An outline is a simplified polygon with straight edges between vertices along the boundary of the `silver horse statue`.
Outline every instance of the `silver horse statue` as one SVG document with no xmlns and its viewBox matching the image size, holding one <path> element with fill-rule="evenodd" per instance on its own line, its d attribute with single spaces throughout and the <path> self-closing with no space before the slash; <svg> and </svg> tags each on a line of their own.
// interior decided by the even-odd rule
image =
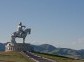
<svg viewBox="0 0 84 62">
<path fill-rule="evenodd" d="M 18 26 L 18 30 L 17 31 L 12 33 L 11 37 L 11 41 L 12 43 L 16 43 L 15 39 L 18 38 L 23 38 L 23 43 L 25 43 L 25 39 L 28 33 L 29 35 L 31 33 L 31 29 L 29 28 L 28 28 L 24 30 L 23 31 L 23 27 L 26 27 L 21 25 L 23 24 L 20 22 L 20 24 Z"/>
</svg>

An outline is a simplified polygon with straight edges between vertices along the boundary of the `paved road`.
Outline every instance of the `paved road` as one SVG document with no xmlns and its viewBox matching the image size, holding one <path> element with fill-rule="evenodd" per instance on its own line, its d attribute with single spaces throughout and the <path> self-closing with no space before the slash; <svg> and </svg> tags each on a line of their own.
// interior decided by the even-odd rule
<svg viewBox="0 0 84 62">
<path fill-rule="evenodd" d="M 31 58 L 37 62 L 56 62 L 56 61 L 49 59 L 39 56 L 36 55 L 30 52 L 23 52 L 27 55 L 29 55 L 27 56 Z"/>
</svg>

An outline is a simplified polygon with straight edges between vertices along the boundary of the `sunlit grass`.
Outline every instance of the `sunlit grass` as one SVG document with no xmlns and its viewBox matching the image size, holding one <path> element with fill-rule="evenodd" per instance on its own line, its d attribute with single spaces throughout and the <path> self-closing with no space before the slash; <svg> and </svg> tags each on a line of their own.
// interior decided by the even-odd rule
<svg viewBox="0 0 84 62">
<path fill-rule="evenodd" d="M 25 57 L 18 52 L 1 52 L 0 55 L 0 61 L 9 62 L 35 62 L 29 58 Z"/>
</svg>

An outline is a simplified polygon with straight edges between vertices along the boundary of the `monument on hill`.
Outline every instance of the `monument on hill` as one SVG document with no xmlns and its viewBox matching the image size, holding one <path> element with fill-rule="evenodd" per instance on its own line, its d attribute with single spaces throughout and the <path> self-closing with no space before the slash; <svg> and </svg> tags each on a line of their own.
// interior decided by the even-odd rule
<svg viewBox="0 0 84 62">
<path fill-rule="evenodd" d="M 12 33 L 11 38 L 11 42 L 7 42 L 6 46 L 5 47 L 5 51 L 32 51 L 33 49 L 31 45 L 27 43 L 25 43 L 25 39 L 27 35 L 31 33 L 31 29 L 30 28 L 26 28 L 26 26 L 23 26 L 21 21 L 18 26 L 18 27 L 17 31 Z M 17 38 L 23 38 L 23 43 L 17 43 L 15 39 Z"/>
<path fill-rule="evenodd" d="M 29 35 L 31 31 L 31 29 L 29 28 L 26 29 L 26 26 L 23 26 L 21 21 L 18 26 L 18 27 L 17 31 L 12 33 L 11 37 L 11 41 L 12 43 L 16 43 L 15 38 L 23 38 L 23 43 L 25 43 L 25 39 L 28 33 Z"/>
</svg>

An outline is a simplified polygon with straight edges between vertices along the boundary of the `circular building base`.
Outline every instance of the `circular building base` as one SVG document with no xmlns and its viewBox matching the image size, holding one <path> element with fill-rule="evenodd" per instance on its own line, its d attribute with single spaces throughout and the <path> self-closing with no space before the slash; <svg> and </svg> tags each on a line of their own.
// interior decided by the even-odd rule
<svg viewBox="0 0 84 62">
<path fill-rule="evenodd" d="M 31 44 L 27 43 L 16 43 L 14 44 L 10 42 L 8 42 L 5 46 L 5 51 L 33 51 L 33 46 L 32 48 Z"/>
</svg>

